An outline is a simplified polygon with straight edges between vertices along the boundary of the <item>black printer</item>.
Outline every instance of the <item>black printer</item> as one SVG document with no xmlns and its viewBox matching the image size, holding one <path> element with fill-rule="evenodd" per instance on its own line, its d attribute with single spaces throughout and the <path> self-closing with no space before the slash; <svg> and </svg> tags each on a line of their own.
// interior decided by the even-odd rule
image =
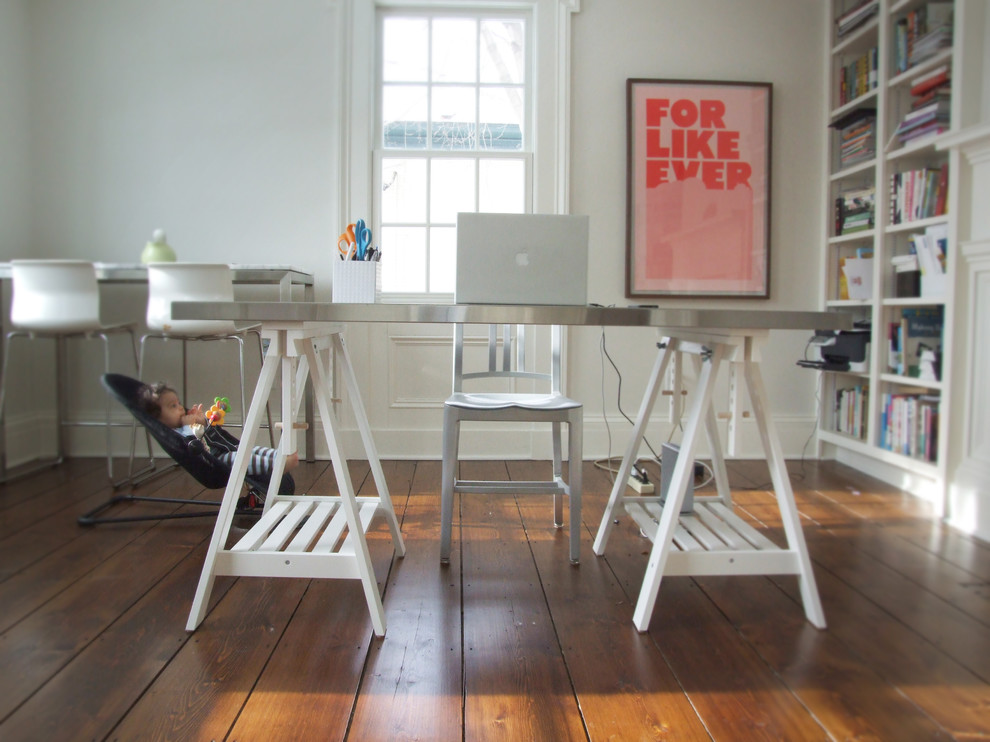
<svg viewBox="0 0 990 742">
<path fill-rule="evenodd" d="M 824 370 L 837 371 L 868 372 L 869 368 L 869 351 L 871 328 L 868 321 L 854 323 L 853 330 L 816 330 L 808 344 L 817 348 L 821 359 L 799 361 L 798 365 Z"/>
</svg>

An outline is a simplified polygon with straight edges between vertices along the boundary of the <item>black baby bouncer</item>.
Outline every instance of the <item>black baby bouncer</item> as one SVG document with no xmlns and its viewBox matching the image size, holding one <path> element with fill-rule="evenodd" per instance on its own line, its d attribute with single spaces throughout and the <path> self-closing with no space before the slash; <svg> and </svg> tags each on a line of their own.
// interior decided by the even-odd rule
<svg viewBox="0 0 990 742">
<path fill-rule="evenodd" d="M 110 396 L 122 404 L 171 458 L 206 489 L 226 488 L 232 467 L 215 456 L 201 440 L 186 438 L 176 430 L 168 427 L 142 409 L 140 397 L 144 382 L 119 374 L 107 373 L 100 380 Z M 133 492 L 114 494 L 108 501 L 79 517 L 78 522 L 83 525 L 106 523 L 144 521 L 213 516 L 217 514 L 221 502 L 134 495 Z M 237 512 L 242 515 L 259 516 L 270 484 L 267 477 L 247 476 L 245 482 L 247 492 L 239 499 Z M 102 515 L 118 504 L 137 501 L 196 506 L 165 514 L 108 516 Z M 210 445 L 216 450 L 236 450 L 239 440 L 221 427 L 210 427 L 208 433 Z M 280 494 L 293 494 L 295 485 L 291 475 L 284 473 L 279 489 Z"/>
</svg>

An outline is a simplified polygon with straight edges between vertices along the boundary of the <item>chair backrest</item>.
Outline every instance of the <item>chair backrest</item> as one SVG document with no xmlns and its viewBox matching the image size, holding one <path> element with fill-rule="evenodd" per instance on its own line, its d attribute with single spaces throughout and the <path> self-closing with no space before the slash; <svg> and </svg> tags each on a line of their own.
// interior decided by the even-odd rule
<svg viewBox="0 0 990 742">
<path fill-rule="evenodd" d="M 538 370 L 535 358 L 527 353 L 527 330 L 535 331 L 536 327 L 523 325 L 488 325 L 487 353 L 485 361 L 476 371 L 471 364 L 465 365 L 464 324 L 456 324 L 454 330 L 454 348 L 453 393 L 465 392 L 465 382 L 482 382 L 486 380 L 499 380 L 528 379 L 543 383 L 543 388 L 534 393 L 547 394 L 561 394 L 561 326 L 550 326 L 551 344 L 549 370 Z"/>
<path fill-rule="evenodd" d="M 11 260 L 12 288 L 11 322 L 17 328 L 32 331 L 70 332 L 96 329 L 100 327 L 99 308 L 99 291 L 94 264 L 90 262 L 75 260 Z"/>
<path fill-rule="evenodd" d="M 170 304 L 174 301 L 233 301 L 232 273 L 229 264 L 193 263 L 148 263 L 148 284 L 149 292 L 146 319 L 149 329 L 169 334 L 195 336 L 230 334 L 236 331 L 234 322 L 222 320 L 172 320 Z"/>
</svg>

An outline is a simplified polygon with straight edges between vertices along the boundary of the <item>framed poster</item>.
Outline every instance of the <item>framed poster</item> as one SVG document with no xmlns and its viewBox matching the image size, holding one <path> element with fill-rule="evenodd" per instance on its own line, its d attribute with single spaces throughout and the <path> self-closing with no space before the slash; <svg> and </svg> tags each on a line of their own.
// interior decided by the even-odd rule
<svg viewBox="0 0 990 742">
<path fill-rule="evenodd" d="M 627 83 L 628 158 L 627 169 L 627 298 L 668 296 L 703 297 L 769 298 L 770 258 L 769 241 L 772 84 L 764 83 L 629 79 Z"/>
</svg>

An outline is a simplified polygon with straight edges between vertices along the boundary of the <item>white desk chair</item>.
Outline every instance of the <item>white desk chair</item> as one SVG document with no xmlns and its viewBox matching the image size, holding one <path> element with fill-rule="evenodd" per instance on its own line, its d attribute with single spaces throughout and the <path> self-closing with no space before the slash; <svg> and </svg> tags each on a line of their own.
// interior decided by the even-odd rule
<svg viewBox="0 0 990 742">
<path fill-rule="evenodd" d="M 533 371 L 535 364 L 526 363 L 524 326 L 503 325 L 500 341 L 497 324 L 489 327 L 487 369 L 465 373 L 464 330 L 463 324 L 455 324 L 454 335 L 453 394 L 446 400 L 444 410 L 441 515 L 441 562 L 449 563 L 454 493 L 538 494 L 547 493 L 554 495 L 554 525 L 562 528 L 562 494 L 569 497 L 570 561 L 576 564 L 579 560 L 581 520 L 583 412 L 582 403 L 561 395 L 561 327 L 551 326 L 551 357 L 549 373 Z M 459 435 L 461 421 L 549 422 L 552 426 L 553 446 L 553 479 L 536 481 L 494 481 L 462 480 L 457 477 Z M 547 389 L 537 393 L 466 391 L 464 382 L 484 384 L 485 389 L 491 388 L 493 380 L 510 389 L 515 380 L 533 380 Z M 568 424 L 568 481 L 562 478 L 561 423 Z"/>
<path fill-rule="evenodd" d="M 56 457 L 15 475 L 19 477 L 61 462 L 65 454 L 64 426 L 106 426 L 108 475 L 113 482 L 113 467 L 111 441 L 111 406 L 108 398 L 105 422 L 66 420 L 64 391 L 66 374 L 65 351 L 66 341 L 71 338 L 102 339 L 104 347 L 105 372 L 111 372 L 109 335 L 116 333 L 127 333 L 130 339 L 129 350 L 136 367 L 138 363 L 133 334 L 133 323 L 105 325 L 100 322 L 100 298 L 95 268 L 91 262 L 72 260 L 12 260 L 11 264 L 13 293 L 11 309 L 11 323 L 14 329 L 6 334 L 0 390 L 0 425 L 5 408 L 9 364 L 13 339 L 20 337 L 54 339 L 56 354 L 56 382 L 55 397 L 58 432 Z M 131 422 L 116 424 L 122 427 L 131 427 Z"/>
<path fill-rule="evenodd" d="M 244 417 L 248 409 L 245 388 L 244 340 L 249 333 L 257 338 L 259 363 L 263 363 L 263 352 L 259 325 L 237 327 L 234 322 L 226 320 L 173 320 L 171 314 L 171 302 L 176 301 L 234 301 L 231 267 L 227 264 L 169 262 L 148 264 L 148 297 L 146 323 L 150 331 L 141 337 L 138 375 L 146 383 L 145 352 L 148 339 L 173 340 L 181 341 L 182 381 L 179 393 L 184 404 L 187 391 L 187 343 L 195 341 L 236 341 L 239 347 L 240 413 Z M 274 446 L 270 410 L 268 415 L 270 443 Z M 149 467 L 154 469 L 154 461 L 150 460 Z M 240 427 L 226 422 L 227 427 Z"/>
</svg>

